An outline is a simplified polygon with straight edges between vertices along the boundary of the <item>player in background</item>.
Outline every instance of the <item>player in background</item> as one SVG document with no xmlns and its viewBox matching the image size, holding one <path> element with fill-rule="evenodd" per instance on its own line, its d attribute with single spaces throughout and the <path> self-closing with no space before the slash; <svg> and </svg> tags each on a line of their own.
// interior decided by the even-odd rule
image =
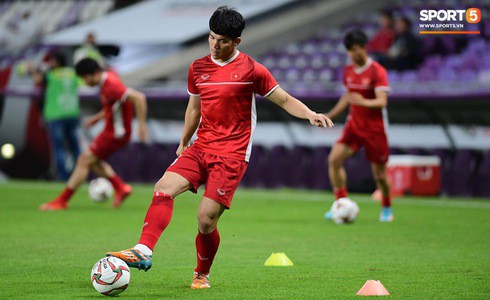
<svg viewBox="0 0 490 300">
<path fill-rule="evenodd" d="M 389 87 L 386 70 L 378 63 L 374 61 L 367 55 L 366 46 L 368 42 L 367 36 L 360 30 L 355 29 L 347 33 L 344 38 L 344 44 L 352 64 L 345 67 L 343 78 L 343 83 L 347 91 L 326 115 L 332 119 L 349 107 L 349 112 L 343 133 L 333 147 L 329 155 L 329 177 L 334 190 L 336 200 L 347 196 L 346 173 L 343 165 L 345 161 L 362 147 L 365 147 L 366 157 L 371 163 L 372 174 L 377 186 L 381 190 L 382 194 L 380 221 L 387 222 L 394 220 L 391 206 L 390 189 L 386 173 L 386 166 L 389 156 L 389 151 L 386 132 L 387 120 L 386 110 Z M 333 216 L 330 211 L 324 215 L 328 220 Z"/>
<path fill-rule="evenodd" d="M 130 267 L 147 270 L 151 268 L 153 250 L 159 238 L 171 220 L 174 198 L 180 194 L 189 190 L 195 193 L 200 185 L 206 183 L 206 188 L 198 210 L 198 230 L 196 238 L 197 266 L 194 271 L 194 278 L 190 287 L 194 289 L 209 288 L 209 272 L 220 243 L 220 236 L 217 229 L 218 221 L 223 212 L 230 208 L 233 196 L 247 167 L 252 147 L 252 135 L 256 125 L 255 94 L 262 95 L 296 117 L 309 120 L 312 125 L 322 127 L 334 125 L 325 115 L 315 113 L 302 103 L 279 87 L 276 81 L 267 69 L 247 55 L 237 50 L 245 24 L 242 15 L 234 9 L 222 5 L 215 11 L 209 21 L 210 32 L 208 37 L 210 54 L 193 62 L 190 66 L 188 76 L 188 92 L 190 96 L 185 116 L 185 123 L 180 144 L 176 153 L 178 157 L 156 184 L 152 202 L 146 214 L 140 239 L 133 248 L 117 252 L 108 252 L 106 256 L 115 256 L 127 262 Z M 197 128 L 197 140 L 190 146 L 190 140 Z"/>
<path fill-rule="evenodd" d="M 58 180 L 66 181 L 71 173 L 71 169 L 67 163 L 67 158 L 72 158 L 74 162 L 80 154 L 80 148 L 78 139 L 76 133 L 79 127 L 79 120 L 80 114 L 78 88 L 80 84 L 80 79 L 78 78 L 74 69 L 67 66 L 65 56 L 60 52 L 51 52 L 48 57 L 49 70 L 43 72 L 31 62 L 27 63 L 27 72 L 34 78 L 36 85 L 44 88 L 43 117 L 46 123 L 50 138 L 56 165 L 56 176 Z M 70 148 L 65 150 L 65 141 Z"/>
<path fill-rule="evenodd" d="M 140 140 L 147 143 L 149 138 L 146 123 L 147 104 L 145 94 L 125 86 L 114 71 L 104 71 L 94 59 L 84 58 L 75 65 L 76 74 L 81 77 L 88 86 L 100 86 L 101 98 L 103 109 L 98 113 L 88 118 L 84 125 L 87 128 L 105 118 L 105 126 L 102 132 L 91 142 L 90 147 L 79 156 L 74 170 L 61 194 L 53 200 L 40 206 L 40 210 L 60 210 L 68 208 L 68 202 L 78 187 L 87 179 L 90 170 L 100 176 L 106 178 L 111 182 L 115 190 L 113 207 L 119 207 L 132 190 L 130 185 L 124 183 L 105 160 L 112 154 L 126 145 L 130 139 L 133 115 L 133 105 L 135 109 L 138 122 L 138 133 Z"/>
</svg>

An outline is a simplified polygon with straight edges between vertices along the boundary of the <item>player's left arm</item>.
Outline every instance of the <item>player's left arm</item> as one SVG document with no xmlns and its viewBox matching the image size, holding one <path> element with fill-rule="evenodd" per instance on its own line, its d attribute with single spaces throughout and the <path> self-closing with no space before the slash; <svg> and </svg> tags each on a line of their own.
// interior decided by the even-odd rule
<svg viewBox="0 0 490 300">
<path fill-rule="evenodd" d="M 381 109 L 386 107 L 388 103 L 388 93 L 390 89 L 389 86 L 387 73 L 385 69 L 381 67 L 377 67 L 373 75 L 373 82 L 375 95 L 375 99 L 365 99 L 361 94 L 353 92 L 348 93 L 347 97 L 349 103 L 355 105 L 362 106 L 373 109 Z"/>
<path fill-rule="evenodd" d="M 279 106 L 285 110 L 290 114 L 296 117 L 303 119 L 308 119 L 312 125 L 320 127 L 332 127 L 333 123 L 330 119 L 323 114 L 319 114 L 315 112 L 310 109 L 303 103 L 299 100 L 292 96 L 282 89 L 283 88 L 277 87 L 271 94 L 266 97 L 268 99 Z"/>
<path fill-rule="evenodd" d="M 127 96 L 126 100 L 132 103 L 135 108 L 137 120 L 138 120 L 138 134 L 141 141 L 145 143 L 149 143 L 149 136 L 148 129 L 146 124 L 147 112 L 147 103 L 145 94 L 141 92 L 131 88 L 127 89 Z"/>
<path fill-rule="evenodd" d="M 387 91 L 375 91 L 375 94 L 376 98 L 372 99 L 366 99 L 359 94 L 360 93 L 351 92 L 347 94 L 347 98 L 350 104 L 367 107 L 369 108 L 376 109 L 381 109 L 386 107 L 388 103 L 388 95 Z"/>
</svg>

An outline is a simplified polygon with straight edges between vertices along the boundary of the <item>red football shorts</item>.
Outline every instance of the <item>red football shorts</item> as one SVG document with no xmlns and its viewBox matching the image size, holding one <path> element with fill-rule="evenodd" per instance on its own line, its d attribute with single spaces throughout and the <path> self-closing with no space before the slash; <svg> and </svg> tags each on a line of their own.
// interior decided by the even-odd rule
<svg viewBox="0 0 490 300">
<path fill-rule="evenodd" d="M 362 147 L 364 147 L 367 160 L 373 163 L 379 164 L 383 164 L 387 162 L 389 157 L 389 150 L 387 138 L 384 132 L 373 134 L 359 134 L 350 127 L 346 126 L 342 134 L 337 143 L 342 143 L 347 145 L 351 147 L 356 153 Z"/>
<path fill-rule="evenodd" d="M 113 137 L 113 135 L 107 132 L 103 131 L 91 142 L 89 148 L 94 155 L 101 160 L 105 160 L 114 153 L 128 144 L 129 140 L 129 137 L 124 137 L 119 139 Z"/>
<path fill-rule="evenodd" d="M 173 164 L 166 171 L 179 174 L 189 181 L 192 187 L 191 191 L 195 193 L 201 184 L 205 183 L 206 185 L 204 196 L 209 198 L 223 205 L 228 209 L 230 208 L 232 199 L 235 192 L 238 187 L 248 165 L 246 161 L 234 158 L 220 156 L 202 152 L 192 146 L 185 150 L 183 154 L 175 160 Z"/>
</svg>

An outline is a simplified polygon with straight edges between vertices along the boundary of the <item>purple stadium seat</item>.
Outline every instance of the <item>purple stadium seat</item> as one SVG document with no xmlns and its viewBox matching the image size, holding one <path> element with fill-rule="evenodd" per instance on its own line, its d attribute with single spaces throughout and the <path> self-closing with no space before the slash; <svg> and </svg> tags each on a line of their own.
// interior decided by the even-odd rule
<svg viewBox="0 0 490 300">
<path fill-rule="evenodd" d="M 464 82 L 473 82 L 475 81 L 477 77 L 477 73 L 473 70 L 469 69 L 466 69 L 459 73 L 458 74 L 458 80 Z"/>
<path fill-rule="evenodd" d="M 445 67 L 446 68 L 439 69 L 437 73 L 437 79 L 444 82 L 453 81 L 459 80 L 458 79 L 458 73 L 456 69 Z"/>
<path fill-rule="evenodd" d="M 432 80 L 434 77 L 434 70 L 432 69 L 421 69 L 417 71 L 406 71 L 402 73 L 401 78 L 401 82 L 405 82 L 410 83 L 416 82 L 419 80 Z"/>
<path fill-rule="evenodd" d="M 460 68 L 462 64 L 462 60 L 460 56 L 456 55 L 451 55 L 446 58 L 446 59 L 443 67 L 447 68 L 451 68 L 455 69 Z"/>
<path fill-rule="evenodd" d="M 443 64 L 443 60 L 442 56 L 438 55 L 434 55 L 427 57 L 424 62 L 423 65 L 424 68 L 429 68 L 434 69 L 438 68 Z"/>
<path fill-rule="evenodd" d="M 419 75 L 414 71 L 406 71 L 402 73 L 401 72 L 400 80 L 405 83 L 416 82 L 419 77 Z"/>
</svg>

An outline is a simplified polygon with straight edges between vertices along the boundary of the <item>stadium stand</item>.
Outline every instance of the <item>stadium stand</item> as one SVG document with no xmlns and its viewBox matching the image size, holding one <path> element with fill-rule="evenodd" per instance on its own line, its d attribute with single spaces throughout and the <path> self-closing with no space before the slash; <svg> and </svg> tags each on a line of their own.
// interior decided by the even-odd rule
<svg viewBox="0 0 490 300">
<path fill-rule="evenodd" d="M 488 197 L 490 193 L 489 180 L 490 149 L 488 103 L 490 95 L 490 56 L 486 53 L 490 46 L 490 22 L 484 20 L 471 28 L 482 32 L 479 36 L 443 36 L 437 37 L 419 36 L 421 60 L 416 69 L 403 71 L 389 70 L 389 78 L 392 89 L 389 108 L 390 120 L 389 138 L 392 154 L 435 155 L 441 159 L 442 195 L 452 195 Z M 289 1 L 285 4 L 254 16 L 248 24 L 242 50 L 254 56 L 269 69 L 284 88 L 291 91 L 318 111 L 327 111 L 342 92 L 341 75 L 347 59 L 342 42 L 343 33 L 351 27 L 361 27 L 372 37 L 377 30 L 377 12 L 382 9 L 390 11 L 395 17 L 406 16 L 413 22 L 412 32 L 417 33 L 418 12 L 422 9 L 435 8 L 465 8 L 469 2 L 449 0 L 442 4 L 438 1 L 335 1 L 308 0 L 304 1 Z M 205 33 L 198 32 L 191 38 L 171 45 L 163 55 L 157 56 L 153 52 L 163 52 L 161 47 L 143 48 L 132 56 L 123 56 L 112 60 L 117 70 L 119 61 L 128 61 L 142 53 L 146 60 L 134 61 L 123 75 L 131 82 L 138 82 L 150 101 L 150 129 L 154 142 L 148 148 L 134 141 L 130 147 L 111 158 L 117 172 L 130 181 L 155 182 L 173 160 L 182 127 L 181 122 L 187 99 L 185 79 L 189 62 L 206 53 Z M 259 100 L 258 108 L 259 123 L 255 136 L 252 157 L 243 181 L 244 186 L 275 188 L 284 187 L 322 189 L 330 188 L 327 173 L 327 156 L 343 125 L 337 123 L 335 129 L 326 133 L 304 128 L 302 123 L 293 122 L 269 103 Z M 43 22 L 43 30 L 55 31 L 102 16 L 114 7 L 114 1 L 79 1 L 68 1 L 61 6 L 64 13 Z M 8 78 L 12 76 L 12 65 L 20 59 L 47 51 L 55 45 L 34 46 L 15 56 L 3 56 L 0 60 L 0 87 L 6 95 L 31 95 L 32 91 L 10 86 L 6 89 Z M 375 186 L 362 151 L 347 163 L 346 168 L 349 175 L 349 190 L 370 193 Z M 0 2 L 0 24 L 6 24 L 14 15 L 18 5 L 15 1 Z M 97 96 L 92 90 L 83 90 L 82 95 L 85 114 L 97 109 Z M 29 6 L 39 5 L 44 12 L 55 1 L 29 1 Z M 477 2 L 484 15 L 490 13 L 490 0 Z M 12 167 L 5 162 L 0 161 L 0 168 L 8 174 Z M 123 163 L 129 158 L 138 163 L 130 165 Z M 0 127 L 0 144 L 5 136 Z M 359 9 L 349 10 L 355 4 Z M 88 136 L 95 135 L 95 129 Z"/>
</svg>

